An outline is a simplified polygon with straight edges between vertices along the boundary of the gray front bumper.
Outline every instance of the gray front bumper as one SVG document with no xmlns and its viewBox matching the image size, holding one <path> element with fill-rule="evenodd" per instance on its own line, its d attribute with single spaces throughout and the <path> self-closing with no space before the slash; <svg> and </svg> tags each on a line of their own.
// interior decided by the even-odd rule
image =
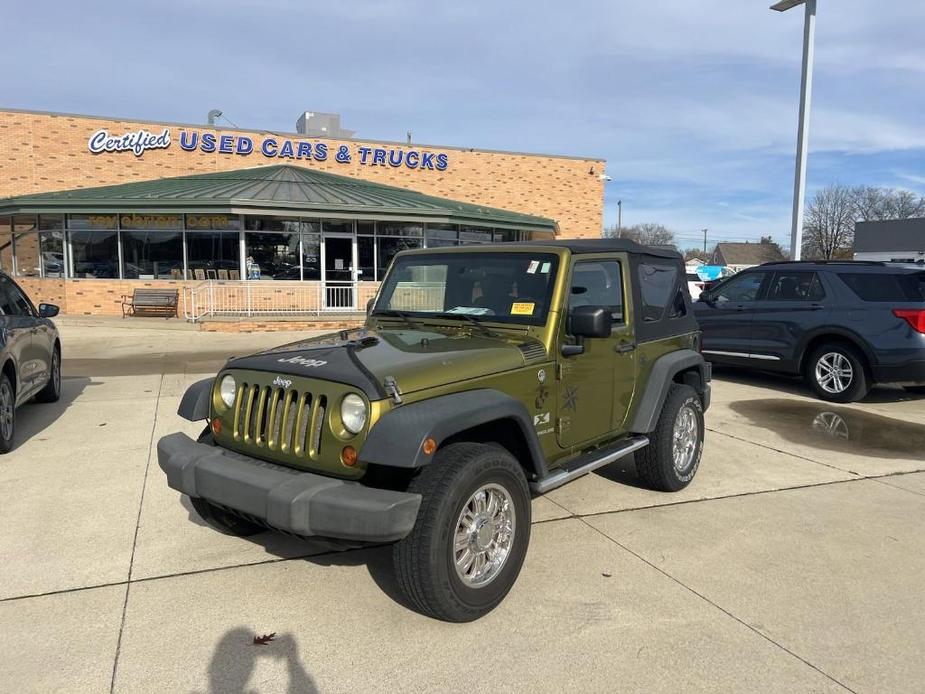
<svg viewBox="0 0 925 694">
<path fill-rule="evenodd" d="M 398 540 L 407 535 L 414 526 L 421 501 L 420 495 L 366 487 L 358 482 L 335 479 L 266 462 L 211 445 L 197 443 L 184 434 L 176 433 L 160 439 L 157 446 L 158 462 L 166 474 L 169 487 L 193 497 L 198 497 L 258 519 L 275 528 L 301 535 L 376 542 Z"/>
</svg>

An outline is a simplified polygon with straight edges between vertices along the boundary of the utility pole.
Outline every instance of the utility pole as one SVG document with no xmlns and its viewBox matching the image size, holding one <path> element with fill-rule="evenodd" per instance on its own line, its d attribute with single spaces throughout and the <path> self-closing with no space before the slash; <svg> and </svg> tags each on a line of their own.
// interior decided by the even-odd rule
<svg viewBox="0 0 925 694">
<path fill-rule="evenodd" d="M 618 237 L 622 237 L 622 200 L 618 200 L 617 207 L 618 205 L 618 218 L 617 223 Z"/>
<path fill-rule="evenodd" d="M 780 0 L 770 8 L 782 12 L 803 4 L 805 5 L 801 83 L 793 202 L 791 238 L 791 260 L 799 260 L 801 256 L 806 170 L 808 147 L 808 135 L 814 52 L 814 43 L 817 0 Z"/>
<path fill-rule="evenodd" d="M 705 257 L 707 253 L 707 236 L 708 230 L 707 228 L 703 228 L 702 230 L 704 238 L 703 245 L 703 253 Z"/>
</svg>

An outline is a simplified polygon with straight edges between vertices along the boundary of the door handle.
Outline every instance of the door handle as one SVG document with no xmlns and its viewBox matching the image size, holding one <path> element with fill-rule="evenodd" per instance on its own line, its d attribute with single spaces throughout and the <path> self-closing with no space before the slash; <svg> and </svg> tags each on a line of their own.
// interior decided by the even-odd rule
<svg viewBox="0 0 925 694">
<path fill-rule="evenodd" d="M 629 342 L 624 342 L 619 345 L 614 347 L 614 351 L 620 354 L 625 354 L 634 351 L 636 348 L 636 344 Z"/>
</svg>

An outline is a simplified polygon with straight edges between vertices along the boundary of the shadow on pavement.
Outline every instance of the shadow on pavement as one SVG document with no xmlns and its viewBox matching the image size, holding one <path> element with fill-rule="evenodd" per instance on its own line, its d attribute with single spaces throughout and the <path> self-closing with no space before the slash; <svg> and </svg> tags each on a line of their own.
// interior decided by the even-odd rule
<svg viewBox="0 0 925 694">
<path fill-rule="evenodd" d="M 255 690 L 246 688 L 259 658 L 283 661 L 287 665 L 288 675 L 288 684 L 285 691 L 292 693 L 307 694 L 317 694 L 319 690 L 313 679 L 300 660 L 298 644 L 295 638 L 289 634 L 276 635 L 265 643 L 261 644 L 255 643 L 255 637 L 263 636 L 242 626 L 234 628 L 225 633 L 217 645 L 209 665 L 209 694 L 232 694 Z"/>
<path fill-rule="evenodd" d="M 34 437 L 38 440 L 44 440 L 40 436 L 44 430 L 61 417 L 70 406 L 84 391 L 91 383 L 91 379 L 84 377 L 73 378 L 63 377 L 60 398 L 56 403 L 39 403 L 34 400 L 19 408 L 16 413 L 14 449 Z"/>
<path fill-rule="evenodd" d="M 767 388 L 781 392 L 817 399 L 814 393 L 801 377 L 771 372 L 755 371 L 733 366 L 713 364 L 713 376 L 723 380 L 743 385 Z M 900 387 L 887 385 L 875 385 L 866 397 L 859 402 L 874 404 L 921 400 L 925 398 L 925 394 L 914 394 Z"/>
</svg>

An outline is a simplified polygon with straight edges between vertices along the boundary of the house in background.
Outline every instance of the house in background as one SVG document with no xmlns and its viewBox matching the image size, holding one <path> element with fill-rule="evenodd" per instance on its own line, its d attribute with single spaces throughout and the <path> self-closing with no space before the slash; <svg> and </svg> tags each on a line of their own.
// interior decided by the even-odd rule
<svg viewBox="0 0 925 694">
<path fill-rule="evenodd" d="M 736 272 L 765 263 L 782 261 L 786 259 L 776 244 L 755 242 L 751 243 L 747 242 L 743 243 L 722 242 L 717 244 L 712 255 L 711 265 L 728 267 Z"/>
<path fill-rule="evenodd" d="M 855 223 L 854 250 L 854 260 L 913 262 L 925 262 L 925 217 L 898 220 L 862 222 Z"/>
</svg>

